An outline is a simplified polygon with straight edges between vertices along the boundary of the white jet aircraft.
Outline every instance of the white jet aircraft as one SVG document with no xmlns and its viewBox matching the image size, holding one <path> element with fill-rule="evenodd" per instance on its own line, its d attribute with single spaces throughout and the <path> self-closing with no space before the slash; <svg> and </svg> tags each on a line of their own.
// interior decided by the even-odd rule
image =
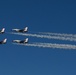
<svg viewBox="0 0 76 75">
<path fill-rule="evenodd" d="M 0 34 L 3 34 L 5 32 L 5 28 L 2 28 L 2 30 L 0 30 Z"/>
<path fill-rule="evenodd" d="M 5 44 L 7 41 L 6 37 L 4 40 L 0 41 L 0 44 Z"/>
<path fill-rule="evenodd" d="M 27 38 L 23 40 L 13 40 L 14 43 L 24 43 L 22 44 L 28 43 L 28 38 Z"/>
<path fill-rule="evenodd" d="M 14 31 L 23 33 L 28 31 L 28 27 L 23 28 L 25 29 L 11 29 Z"/>
</svg>

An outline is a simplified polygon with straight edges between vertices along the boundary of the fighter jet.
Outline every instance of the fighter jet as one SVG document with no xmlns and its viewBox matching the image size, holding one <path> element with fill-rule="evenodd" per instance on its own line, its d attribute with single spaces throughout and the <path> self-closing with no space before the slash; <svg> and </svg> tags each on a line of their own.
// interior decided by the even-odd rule
<svg viewBox="0 0 76 75">
<path fill-rule="evenodd" d="M 23 40 L 13 40 L 14 43 L 24 43 L 22 44 L 28 43 L 28 38 L 27 38 Z"/>
<path fill-rule="evenodd" d="M 5 44 L 7 40 L 6 37 L 4 40 L 0 41 L 0 44 Z"/>
<path fill-rule="evenodd" d="M 28 27 L 23 28 L 25 29 L 11 29 L 14 31 L 23 33 L 28 31 Z"/>
<path fill-rule="evenodd" d="M 5 28 L 2 28 L 2 30 L 0 30 L 0 34 L 3 34 L 5 32 Z"/>
</svg>

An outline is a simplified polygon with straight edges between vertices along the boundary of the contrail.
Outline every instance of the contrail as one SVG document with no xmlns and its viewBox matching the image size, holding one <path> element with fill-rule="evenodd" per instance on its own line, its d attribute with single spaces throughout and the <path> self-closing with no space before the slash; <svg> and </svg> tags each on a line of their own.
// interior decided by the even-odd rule
<svg viewBox="0 0 76 75">
<path fill-rule="evenodd" d="M 70 34 L 60 33 L 56 33 L 44 32 L 40 32 L 38 33 L 49 35 L 60 36 L 69 37 L 76 38 L 76 34 Z"/>
<path fill-rule="evenodd" d="M 10 34 L 15 34 L 19 35 L 28 36 L 34 37 L 43 38 L 51 39 L 62 40 L 72 41 L 76 41 L 76 38 L 70 37 L 58 36 L 45 35 L 35 34 L 28 34 L 24 33 L 26 34 L 22 33 L 12 33 Z"/>
<path fill-rule="evenodd" d="M 58 44 L 46 43 L 35 43 L 25 44 L 21 44 L 13 43 L 13 44 L 26 46 L 28 46 L 38 47 L 47 48 L 53 48 L 66 49 L 76 49 L 76 45 L 66 44 Z"/>
</svg>

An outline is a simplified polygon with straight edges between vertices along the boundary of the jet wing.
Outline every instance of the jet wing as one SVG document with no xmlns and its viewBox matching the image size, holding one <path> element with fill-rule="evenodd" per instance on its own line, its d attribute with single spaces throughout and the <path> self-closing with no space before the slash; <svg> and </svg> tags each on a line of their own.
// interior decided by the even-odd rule
<svg viewBox="0 0 76 75">
<path fill-rule="evenodd" d="M 19 31 L 21 29 L 11 29 L 14 31 Z"/>
<path fill-rule="evenodd" d="M 20 40 L 13 40 L 13 42 L 20 43 L 22 41 Z"/>
</svg>

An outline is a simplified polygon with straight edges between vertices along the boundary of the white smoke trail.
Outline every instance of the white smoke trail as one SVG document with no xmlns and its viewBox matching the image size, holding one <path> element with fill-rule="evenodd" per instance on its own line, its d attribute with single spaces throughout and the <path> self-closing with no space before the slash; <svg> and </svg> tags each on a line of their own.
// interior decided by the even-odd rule
<svg viewBox="0 0 76 75">
<path fill-rule="evenodd" d="M 66 49 L 76 49 L 76 45 L 64 44 L 58 44 L 46 43 L 37 43 L 25 44 L 21 44 L 13 43 L 13 44 L 26 46 L 28 46 L 38 47 L 47 48 L 53 48 Z"/>
<path fill-rule="evenodd" d="M 76 38 L 71 37 L 67 37 L 61 36 L 63 37 L 59 36 L 54 36 L 46 35 L 34 34 L 30 34 L 18 33 L 11 33 L 14 34 L 21 35 L 34 37 L 43 38 L 51 39 L 62 40 L 75 41 L 76 41 Z"/>
<path fill-rule="evenodd" d="M 69 37 L 76 38 L 76 34 L 68 34 L 60 33 L 56 33 L 44 32 L 39 32 L 39 33 L 48 35 L 59 36 Z"/>
</svg>

